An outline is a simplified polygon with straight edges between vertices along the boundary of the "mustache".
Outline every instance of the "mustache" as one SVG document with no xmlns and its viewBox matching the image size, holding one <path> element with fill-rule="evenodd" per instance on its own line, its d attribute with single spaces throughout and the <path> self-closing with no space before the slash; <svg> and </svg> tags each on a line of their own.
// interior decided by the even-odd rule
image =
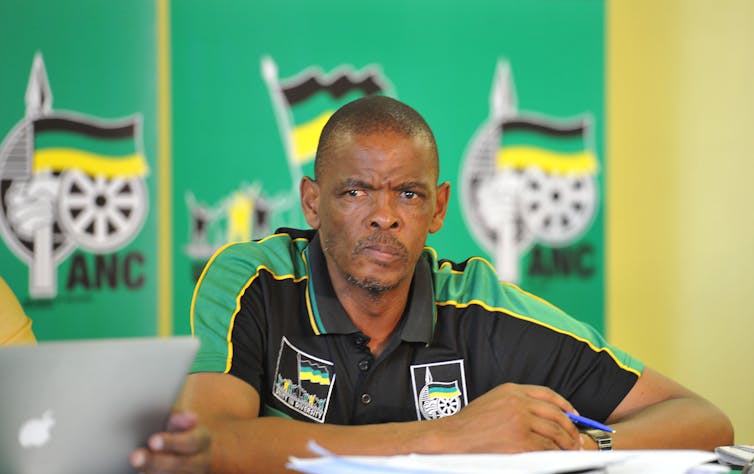
<svg viewBox="0 0 754 474">
<path fill-rule="evenodd" d="M 405 258 L 408 256 L 408 251 L 405 245 L 392 235 L 383 233 L 376 233 L 370 235 L 367 237 L 356 242 L 356 245 L 354 249 L 354 254 L 357 254 L 368 248 L 379 248 L 395 254 Z"/>
</svg>

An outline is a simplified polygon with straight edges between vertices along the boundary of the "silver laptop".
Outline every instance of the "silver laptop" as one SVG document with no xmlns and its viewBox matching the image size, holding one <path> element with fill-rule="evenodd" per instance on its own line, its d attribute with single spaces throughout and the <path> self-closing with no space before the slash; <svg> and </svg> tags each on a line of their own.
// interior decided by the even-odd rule
<svg viewBox="0 0 754 474">
<path fill-rule="evenodd" d="M 198 348 L 198 340 L 190 337 L 142 338 L 43 342 L 35 346 L 0 347 L 0 473 L 110 473 L 133 472 L 129 465 L 129 454 L 135 447 L 144 446 L 149 435 L 162 430 Z"/>
</svg>

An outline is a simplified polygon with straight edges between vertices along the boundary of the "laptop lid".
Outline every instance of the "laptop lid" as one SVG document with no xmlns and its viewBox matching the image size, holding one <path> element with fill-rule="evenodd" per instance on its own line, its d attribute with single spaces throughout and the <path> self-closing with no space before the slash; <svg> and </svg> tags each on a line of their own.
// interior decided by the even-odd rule
<svg viewBox="0 0 754 474">
<path fill-rule="evenodd" d="M 138 446 L 144 446 L 148 437 L 155 432 L 162 431 L 198 348 L 199 340 L 189 337 L 141 338 L 43 342 L 37 345 L 0 347 L 0 473 L 109 473 L 132 472 L 128 460 L 130 452 Z"/>
</svg>

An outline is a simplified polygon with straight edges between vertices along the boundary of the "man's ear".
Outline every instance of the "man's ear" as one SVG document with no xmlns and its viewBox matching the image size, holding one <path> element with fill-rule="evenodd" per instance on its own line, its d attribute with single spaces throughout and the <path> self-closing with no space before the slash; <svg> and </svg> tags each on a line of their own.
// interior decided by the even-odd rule
<svg viewBox="0 0 754 474">
<path fill-rule="evenodd" d="M 430 225 L 429 232 L 434 233 L 441 229 L 446 215 L 450 192 L 450 183 L 444 182 L 438 186 L 436 197 L 435 207 L 432 221 Z"/>
<path fill-rule="evenodd" d="M 320 192 L 318 183 L 306 176 L 302 178 L 300 185 L 300 191 L 302 210 L 308 224 L 314 229 L 319 229 L 320 224 L 319 209 L 319 204 Z"/>
</svg>

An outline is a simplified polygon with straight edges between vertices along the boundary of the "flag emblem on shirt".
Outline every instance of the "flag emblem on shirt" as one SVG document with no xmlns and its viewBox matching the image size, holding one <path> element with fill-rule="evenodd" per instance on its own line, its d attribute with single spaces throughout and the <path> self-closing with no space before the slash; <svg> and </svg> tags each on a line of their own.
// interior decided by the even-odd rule
<svg viewBox="0 0 754 474">
<path fill-rule="evenodd" d="M 457 380 L 452 382 L 438 382 L 428 385 L 427 395 L 429 400 L 436 399 L 451 399 L 460 397 L 461 393 L 458 387 Z M 427 369 L 427 373 L 429 376 L 429 369 Z"/>
<path fill-rule="evenodd" d="M 418 420 L 430 420 L 452 415 L 456 413 L 467 404 L 465 373 L 462 359 L 450 361 L 411 366 L 411 371 L 415 402 Z"/>
<path fill-rule="evenodd" d="M 325 420 L 336 376 L 333 363 L 304 352 L 289 342 L 284 336 L 281 341 L 272 390 L 272 395 L 293 413 L 291 415 L 302 415 L 310 419 L 321 423 Z M 285 407 L 273 407 L 279 411 Z"/>
<path fill-rule="evenodd" d="M 330 385 L 330 379 L 329 372 L 326 366 L 307 360 L 301 360 L 299 371 L 301 381 L 309 381 L 321 385 Z"/>
</svg>

